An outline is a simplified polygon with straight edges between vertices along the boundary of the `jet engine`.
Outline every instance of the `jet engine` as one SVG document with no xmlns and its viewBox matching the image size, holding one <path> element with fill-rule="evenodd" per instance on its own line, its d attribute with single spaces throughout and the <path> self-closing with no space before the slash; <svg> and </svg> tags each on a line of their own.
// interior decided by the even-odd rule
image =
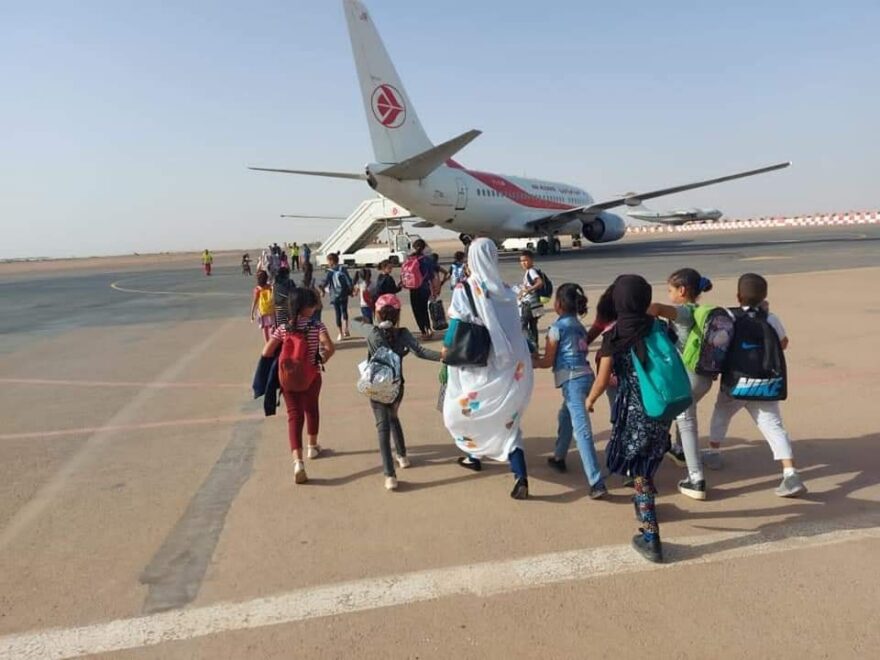
<svg viewBox="0 0 880 660">
<path fill-rule="evenodd" d="M 583 225 L 583 237 L 593 243 L 606 243 L 616 241 L 622 238 L 626 232 L 626 223 L 621 216 L 611 213 L 603 211 L 596 216 L 591 222 L 585 222 Z"/>
</svg>

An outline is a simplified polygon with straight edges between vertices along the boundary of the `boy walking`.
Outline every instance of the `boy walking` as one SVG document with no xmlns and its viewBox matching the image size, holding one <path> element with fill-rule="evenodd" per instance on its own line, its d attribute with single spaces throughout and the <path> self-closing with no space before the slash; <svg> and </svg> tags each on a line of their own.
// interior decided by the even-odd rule
<svg viewBox="0 0 880 660">
<path fill-rule="evenodd" d="M 523 281 L 519 294 L 520 304 L 521 320 L 523 331 L 533 348 L 538 347 L 538 316 L 533 311 L 541 308 L 540 293 L 544 288 L 544 281 L 542 273 L 534 265 L 534 253 L 529 250 L 522 250 L 520 257 L 520 264 L 524 272 Z"/>
<path fill-rule="evenodd" d="M 338 333 L 337 342 L 350 337 L 349 326 L 348 301 L 353 289 L 353 284 L 348 273 L 340 264 L 338 255 L 333 253 L 327 256 L 328 271 L 321 288 L 325 295 L 329 294 L 329 299 L 334 308 Z"/>
<path fill-rule="evenodd" d="M 784 326 L 775 314 L 770 313 L 767 301 L 768 285 L 767 280 L 758 274 L 746 273 L 739 278 L 737 296 L 739 307 L 732 309 L 737 324 L 728 354 L 728 362 L 731 366 L 722 376 L 722 383 L 710 423 L 710 449 L 706 454 L 706 466 L 716 469 L 721 467 L 720 443 L 726 437 L 731 419 L 739 410 L 746 408 L 771 448 L 774 459 L 781 462 L 783 467 L 783 480 L 774 492 L 779 497 L 795 497 L 808 492 L 794 465 L 791 442 L 782 420 L 778 401 L 786 397 L 786 381 L 784 352 L 789 342 Z M 764 368 L 775 363 L 771 373 L 743 373 L 750 368 Z M 771 327 L 777 337 L 761 332 L 762 323 Z"/>
</svg>

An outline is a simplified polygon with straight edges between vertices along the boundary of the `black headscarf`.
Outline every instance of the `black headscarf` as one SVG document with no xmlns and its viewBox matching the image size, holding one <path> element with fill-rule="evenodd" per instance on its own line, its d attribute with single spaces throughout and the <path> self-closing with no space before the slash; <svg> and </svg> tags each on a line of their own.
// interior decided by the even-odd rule
<svg viewBox="0 0 880 660">
<path fill-rule="evenodd" d="M 646 313 L 653 297 L 650 284 L 640 275 L 622 275 L 616 279 L 613 286 L 612 299 L 617 318 L 616 325 L 609 331 L 605 333 L 601 350 L 602 354 L 609 357 L 634 347 L 638 359 L 644 363 L 646 357 L 643 339 L 650 333 L 654 323 L 654 318 Z"/>
</svg>

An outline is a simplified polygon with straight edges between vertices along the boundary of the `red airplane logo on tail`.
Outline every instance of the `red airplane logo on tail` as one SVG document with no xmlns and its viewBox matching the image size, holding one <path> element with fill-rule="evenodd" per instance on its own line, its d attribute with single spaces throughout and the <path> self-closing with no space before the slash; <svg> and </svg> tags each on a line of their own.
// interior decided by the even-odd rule
<svg viewBox="0 0 880 660">
<path fill-rule="evenodd" d="M 384 126 L 388 128 L 398 128 L 404 123 L 406 115 L 406 110 L 400 92 L 390 85 L 382 84 L 375 89 L 372 96 L 372 109 L 377 120 Z"/>
</svg>

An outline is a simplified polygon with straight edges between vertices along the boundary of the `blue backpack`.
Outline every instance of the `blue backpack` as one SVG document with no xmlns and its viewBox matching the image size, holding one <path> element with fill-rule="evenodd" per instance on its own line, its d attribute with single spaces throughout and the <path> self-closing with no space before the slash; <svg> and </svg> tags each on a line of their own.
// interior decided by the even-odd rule
<svg viewBox="0 0 880 660">
<path fill-rule="evenodd" d="M 640 386 L 643 406 L 648 417 L 670 422 L 692 404 L 692 390 L 685 366 L 674 344 L 670 341 L 664 323 L 655 321 L 652 331 L 644 340 L 646 352 L 646 362 L 643 366 L 632 348 L 632 360 Z"/>
</svg>

